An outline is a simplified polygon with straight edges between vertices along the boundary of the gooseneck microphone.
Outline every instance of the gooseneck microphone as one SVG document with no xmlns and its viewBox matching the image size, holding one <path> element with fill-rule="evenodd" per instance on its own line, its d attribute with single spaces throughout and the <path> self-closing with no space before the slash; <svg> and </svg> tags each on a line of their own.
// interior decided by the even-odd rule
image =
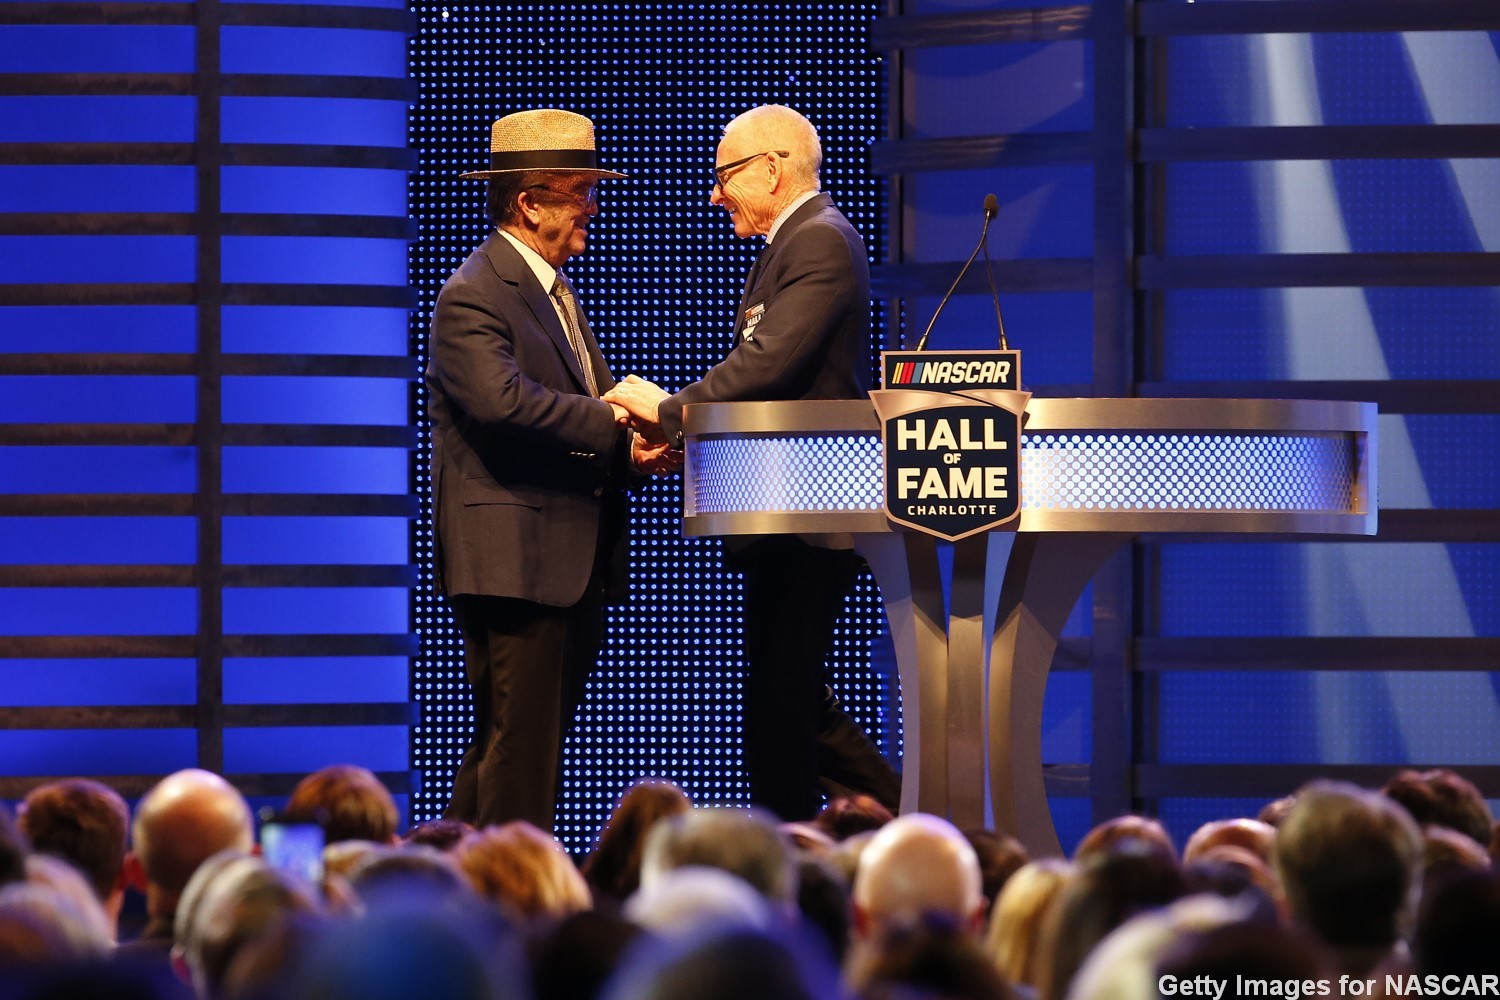
<svg viewBox="0 0 1500 1000">
<path fill-rule="evenodd" d="M 987 261 L 987 233 L 990 222 L 998 213 L 998 201 L 994 194 L 988 194 L 984 201 L 984 221 L 979 241 L 939 303 L 916 346 L 915 350 L 919 351 L 924 350 L 929 335 L 938 317 L 954 293 L 964 275 L 982 248 L 985 249 Z"/>
<path fill-rule="evenodd" d="M 986 240 L 982 238 L 981 242 L 984 252 L 985 270 L 992 296 L 992 300 L 996 315 L 999 339 L 998 344 L 1000 350 L 1008 350 L 1008 341 L 1004 326 L 1003 320 Z M 991 193 L 986 195 L 984 203 L 984 210 L 987 221 L 998 215 L 998 201 L 995 195 Z"/>
</svg>

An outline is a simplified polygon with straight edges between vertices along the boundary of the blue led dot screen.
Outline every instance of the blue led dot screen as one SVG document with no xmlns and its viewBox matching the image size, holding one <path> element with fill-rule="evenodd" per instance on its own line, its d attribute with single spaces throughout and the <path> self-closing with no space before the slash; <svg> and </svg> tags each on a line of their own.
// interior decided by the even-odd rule
<svg viewBox="0 0 1500 1000">
<path fill-rule="evenodd" d="M 882 182 L 868 170 L 868 149 L 886 127 L 885 69 L 866 41 L 880 4 L 827 2 L 767 4 L 420 4 L 411 62 L 421 97 L 412 112 L 410 144 L 421 157 L 412 181 L 412 213 L 421 230 L 410 263 L 419 304 L 412 317 L 413 354 L 425 368 L 430 313 L 443 281 L 487 234 L 483 184 L 457 177 L 486 163 L 491 122 L 527 107 L 560 107 L 592 118 L 601 164 L 629 176 L 604 182 L 587 252 L 566 267 L 615 376 L 636 373 L 675 391 L 722 359 L 730 344 L 731 315 L 760 242 L 735 240 L 726 213 L 708 203 L 715 148 L 724 126 L 739 113 L 766 102 L 792 105 L 814 121 L 823 143 L 822 183 L 865 239 L 873 262 L 883 258 L 887 202 Z M 572 852 L 587 851 L 622 791 L 637 777 L 675 780 L 698 804 L 746 802 L 741 730 L 741 591 L 739 578 L 723 569 L 717 540 L 681 537 L 681 480 L 675 476 L 634 492 L 630 600 L 609 613 L 606 643 L 564 757 L 556 833 Z M 422 569 L 413 616 L 422 641 L 412 683 L 422 718 L 415 731 L 413 761 L 423 778 L 409 817 L 414 824 L 440 815 L 472 728 L 460 635 L 434 585 L 426 423 L 412 469 L 423 506 L 415 556 Z M 899 696 L 880 641 L 885 625 L 878 592 L 866 573 L 840 622 L 829 664 L 841 702 L 889 754 L 900 757 Z M 872 307 L 871 369 L 884 316 Z"/>
</svg>

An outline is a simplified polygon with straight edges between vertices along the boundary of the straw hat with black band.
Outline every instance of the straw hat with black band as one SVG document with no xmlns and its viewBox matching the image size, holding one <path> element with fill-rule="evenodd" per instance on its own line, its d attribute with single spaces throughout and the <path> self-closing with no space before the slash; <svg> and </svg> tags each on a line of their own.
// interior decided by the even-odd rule
<svg viewBox="0 0 1500 1000">
<path fill-rule="evenodd" d="M 492 127 L 489 169 L 467 172 L 460 175 L 461 179 L 485 179 L 511 173 L 531 171 L 565 171 L 591 174 L 599 178 L 625 178 L 625 174 L 600 168 L 597 162 L 593 123 L 585 116 L 564 110 L 547 108 L 516 112 L 496 120 Z"/>
</svg>

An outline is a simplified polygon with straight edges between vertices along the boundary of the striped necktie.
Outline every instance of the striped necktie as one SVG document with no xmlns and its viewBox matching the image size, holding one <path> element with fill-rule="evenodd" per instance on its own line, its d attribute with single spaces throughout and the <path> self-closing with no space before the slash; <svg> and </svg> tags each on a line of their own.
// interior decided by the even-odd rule
<svg viewBox="0 0 1500 1000">
<path fill-rule="evenodd" d="M 577 311 L 576 301 L 570 285 L 565 276 L 559 270 L 550 294 L 559 302 L 568 341 L 579 364 L 589 395 L 598 397 L 598 388 L 590 357 L 583 339 Z"/>
</svg>

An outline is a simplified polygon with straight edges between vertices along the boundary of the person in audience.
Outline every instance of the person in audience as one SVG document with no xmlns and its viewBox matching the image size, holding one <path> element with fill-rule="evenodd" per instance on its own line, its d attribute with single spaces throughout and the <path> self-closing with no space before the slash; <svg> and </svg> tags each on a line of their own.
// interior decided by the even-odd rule
<svg viewBox="0 0 1500 1000">
<path fill-rule="evenodd" d="M 404 844 L 427 846 L 445 852 L 451 851 L 466 836 L 474 831 L 474 827 L 468 823 L 460 820 L 439 818 L 422 823 L 412 827 L 402 840 Z"/>
<path fill-rule="evenodd" d="M 842 841 L 856 834 L 878 830 L 894 818 L 892 811 L 872 796 L 863 794 L 833 798 L 812 822 L 836 841 Z"/>
<path fill-rule="evenodd" d="M 1171 976 L 1178 982 L 1199 982 L 1205 976 L 1216 982 L 1237 983 L 1236 976 L 1252 979 L 1302 983 L 1327 979 L 1329 973 L 1326 956 L 1303 936 L 1273 921 L 1249 919 L 1185 934 L 1167 947 L 1157 960 L 1157 976 Z"/>
<path fill-rule="evenodd" d="M 1185 885 L 1174 854 L 1157 839 L 1137 839 L 1125 837 L 1081 861 L 1075 861 L 1076 871 L 1048 910 L 1040 939 L 1038 989 L 1041 1000 L 1064 1000 L 1079 969 L 1092 949 L 1116 928 L 1135 915 L 1166 906 L 1182 896 Z"/>
<path fill-rule="evenodd" d="M 840 870 L 824 857 L 799 851 L 797 862 L 798 887 L 797 906 L 804 927 L 821 935 L 836 963 L 842 965 L 851 940 L 852 914 L 849 883 Z"/>
<path fill-rule="evenodd" d="M 79 924 L 88 938 L 106 940 L 112 950 L 115 938 L 115 921 L 95 893 L 94 889 L 85 876 L 69 863 L 50 855 L 35 853 L 26 858 L 26 883 L 48 888 L 67 904 L 70 919 Z"/>
<path fill-rule="evenodd" d="M 117 927 L 126 887 L 123 872 L 130 818 L 128 807 L 119 794 L 101 783 L 85 779 L 65 779 L 40 785 L 27 794 L 19 811 L 18 824 L 34 851 L 61 859 L 82 873 L 107 914 L 112 937 Z"/>
<path fill-rule="evenodd" d="M 230 967 L 242 950 L 256 939 L 275 932 L 278 927 L 294 917 L 306 917 L 321 914 L 323 907 L 316 888 L 291 873 L 271 867 L 257 857 L 250 857 L 222 871 L 206 890 L 183 956 L 199 1000 L 223 1000 L 223 984 Z"/>
<path fill-rule="evenodd" d="M 1467 871 L 1489 871 L 1492 866 L 1488 851 L 1466 835 L 1444 826 L 1429 825 L 1423 828 L 1423 869 L 1422 882 L 1424 889 L 1457 873 Z"/>
<path fill-rule="evenodd" d="M 1454 830 L 1467 836 L 1482 847 L 1488 844 L 1494 821 L 1485 798 L 1476 786 L 1453 771 L 1439 768 L 1421 772 L 1405 769 L 1398 772 L 1382 787 L 1381 793 L 1402 805 L 1420 827 L 1436 826 Z"/>
<path fill-rule="evenodd" d="M 1404 937 L 1410 932 L 1420 891 L 1423 842 L 1420 831 L 1405 809 L 1388 797 L 1344 783 L 1319 781 L 1302 788 L 1278 832 L 1276 863 L 1292 924 L 1315 936 L 1333 954 L 1338 972 L 1363 977 L 1387 960 L 1399 959 Z"/>
<path fill-rule="evenodd" d="M 290 990 L 294 975 L 309 961 L 309 957 L 335 925 L 325 914 L 295 912 L 273 922 L 261 932 L 250 937 L 234 950 L 220 978 L 217 1000 L 283 1000 Z"/>
<path fill-rule="evenodd" d="M 781 834 L 793 851 L 800 855 L 830 856 L 837 847 L 838 842 L 811 822 L 800 821 L 780 824 L 779 829 Z"/>
<path fill-rule="evenodd" d="M 657 823 L 648 835 L 642 863 L 641 887 L 668 871 L 689 865 L 719 868 L 737 876 L 790 914 L 795 906 L 797 890 L 796 869 L 791 850 L 772 815 L 758 809 L 698 808 Z"/>
<path fill-rule="evenodd" d="M 688 865 L 654 874 L 626 901 L 623 912 L 630 921 L 660 938 L 679 938 L 700 933 L 710 928 L 747 927 L 767 930 L 778 922 L 785 922 L 787 913 L 784 907 L 775 912 L 770 901 L 742 878 L 721 868 L 698 865 Z"/>
<path fill-rule="evenodd" d="M 1023 845 L 1014 837 L 988 829 L 976 828 L 962 831 L 974 850 L 979 861 L 986 908 L 986 920 L 1003 885 L 1013 874 L 1029 861 L 1029 856 Z"/>
<path fill-rule="evenodd" d="M 347 879 L 349 873 L 367 859 L 389 848 L 389 846 L 366 840 L 339 840 L 328 843 L 322 851 L 323 872 Z"/>
<path fill-rule="evenodd" d="M 593 911 L 586 911 L 570 915 L 533 943 L 529 955 L 534 1000 L 597 1000 L 631 947 L 642 939 L 641 928 L 619 916 Z"/>
<path fill-rule="evenodd" d="M 491 907 L 454 911 L 415 906 L 386 909 L 361 919 L 334 923 L 288 976 L 288 983 L 273 1000 L 413 1000 L 430 997 L 445 1000 L 531 1000 L 526 967 L 515 932 Z"/>
<path fill-rule="evenodd" d="M 647 835 L 658 820 L 687 813 L 692 803 L 678 786 L 668 781 L 653 779 L 642 779 L 632 784 L 623 794 L 600 833 L 596 846 L 583 863 L 581 871 L 593 894 L 596 906 L 617 907 L 639 887 L 641 864 Z"/>
<path fill-rule="evenodd" d="M 1084 864 L 1096 855 L 1110 851 L 1117 842 L 1126 840 L 1151 842 L 1161 847 L 1175 862 L 1177 858 L 1176 848 L 1170 836 L 1160 822 L 1151 818 L 1135 815 L 1126 815 L 1113 818 L 1097 825 L 1086 834 L 1074 851 L 1073 859 L 1076 864 Z"/>
<path fill-rule="evenodd" d="M 107 955 L 113 943 L 106 931 L 103 913 L 79 875 L 80 894 L 68 894 L 43 881 L 9 883 L 0 888 L 0 985 L 17 971 L 51 964 L 99 960 Z M 91 915 L 79 903 L 80 898 L 87 899 L 97 912 Z"/>
<path fill-rule="evenodd" d="M 928 917 L 943 919 L 977 937 L 982 928 L 986 909 L 979 862 L 967 839 L 951 824 L 936 816 L 917 813 L 901 816 L 879 829 L 861 855 L 853 889 L 853 917 L 855 938 L 863 939 L 899 926 L 911 926 Z"/>
<path fill-rule="evenodd" d="M 1417 973 L 1423 975 L 1495 975 L 1500 973 L 1500 872 L 1461 872 L 1435 886 L 1431 892 L 1424 894 L 1413 940 L 1413 956 Z"/>
<path fill-rule="evenodd" d="M 592 903 L 587 885 L 571 860 L 553 838 L 525 821 L 515 821 L 499 826 L 487 827 L 467 836 L 455 849 L 454 855 L 460 869 L 480 896 L 500 905 L 523 920 L 543 925 L 591 908 Z"/>
<path fill-rule="evenodd" d="M 840 995 L 835 968 L 778 930 L 720 926 L 700 934 L 671 938 L 634 951 L 604 995 L 610 1000 L 826 1000 Z"/>
<path fill-rule="evenodd" d="M 1035 996 L 1039 978 L 1039 941 L 1042 924 L 1049 907 L 1058 897 L 1074 869 L 1068 861 L 1050 858 L 1026 863 L 1004 884 L 992 908 L 984 943 L 989 956 L 1005 979 L 1019 995 L 1030 998 Z"/>
<path fill-rule="evenodd" d="M 1280 907 L 1281 891 L 1273 869 L 1248 849 L 1228 844 L 1222 844 L 1197 854 L 1197 858 L 1183 866 L 1185 892 L 1189 894 L 1201 893 L 1241 899 L 1258 915 L 1270 919 L 1278 919 L 1282 911 Z"/>
<path fill-rule="evenodd" d="M 1088 954 L 1073 980 L 1067 995 L 1070 1000 L 1160 1000 L 1158 964 L 1163 955 L 1189 935 L 1237 924 L 1243 917 L 1241 908 L 1230 901 L 1214 896 L 1193 896 L 1175 902 L 1159 910 L 1138 915 L 1111 932 Z M 1226 993 L 1237 997 L 1254 995 L 1247 991 L 1243 992 L 1232 983 L 1224 983 Z"/>
<path fill-rule="evenodd" d="M 1207 822 L 1199 827 L 1189 838 L 1183 852 L 1182 861 L 1184 865 L 1192 863 L 1214 848 L 1223 845 L 1238 847 L 1249 851 L 1255 855 L 1266 865 L 1271 865 L 1274 854 L 1276 829 L 1268 824 L 1257 820 L 1238 818 Z"/>
<path fill-rule="evenodd" d="M 864 1000 L 901 1000 L 912 996 L 950 1000 L 1010 1000 L 1011 991 L 972 933 L 940 917 L 928 916 L 911 925 L 884 928 L 876 936 L 862 939 L 849 958 L 845 982 Z"/>
<path fill-rule="evenodd" d="M 1278 829 L 1295 802 L 1295 795 L 1290 795 L 1272 801 L 1266 804 L 1257 815 L 1257 820 Z"/>
<path fill-rule="evenodd" d="M 319 770 L 302 779 L 295 787 L 287 803 L 286 816 L 292 822 L 317 823 L 323 827 L 326 844 L 344 841 L 362 840 L 380 844 L 398 843 L 399 812 L 393 798 L 376 776 L 365 768 L 348 765 L 333 765 Z"/>
<path fill-rule="evenodd" d="M 392 898 L 400 900 L 421 897 L 439 905 L 456 900 L 477 900 L 477 895 L 453 856 L 436 848 L 417 844 L 410 844 L 397 848 L 385 848 L 367 854 L 348 873 L 349 886 L 365 908 L 375 908 Z"/>
<path fill-rule="evenodd" d="M 148 923 L 136 941 L 122 946 L 123 956 L 136 959 L 166 958 L 174 939 L 174 921 L 183 891 L 201 863 L 223 850 L 250 852 L 254 846 L 254 823 L 245 798 L 223 778 L 204 770 L 187 769 L 168 776 L 147 792 L 138 803 L 132 827 L 133 847 L 124 860 L 127 882 L 145 894 Z"/>
</svg>

